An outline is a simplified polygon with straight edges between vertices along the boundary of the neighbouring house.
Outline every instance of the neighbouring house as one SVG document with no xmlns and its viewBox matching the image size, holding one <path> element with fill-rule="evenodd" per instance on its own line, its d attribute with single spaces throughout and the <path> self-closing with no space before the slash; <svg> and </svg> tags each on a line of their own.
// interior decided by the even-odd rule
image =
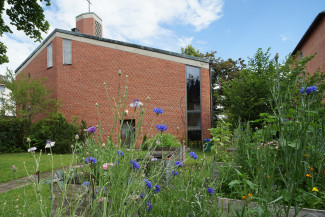
<svg viewBox="0 0 325 217">
<path fill-rule="evenodd" d="M 2 80 L 2 75 L 0 75 L 0 116 L 15 116 L 15 114 L 11 111 L 6 110 L 5 106 L 3 106 L 7 103 L 11 103 L 12 102 L 8 102 L 9 98 L 10 91 L 7 87 L 6 89 L 4 82 Z"/>
<path fill-rule="evenodd" d="M 314 55 L 317 51 L 317 54 L 311 61 L 307 63 L 306 67 L 306 71 L 313 73 L 318 70 L 325 71 L 325 10 L 318 14 L 299 42 L 293 51 L 292 56 L 298 54 L 296 58 L 301 59 L 304 57 Z"/>
<path fill-rule="evenodd" d="M 142 141 L 143 136 L 148 133 L 156 116 L 153 112 L 154 107 L 163 108 L 163 114 L 158 116 L 153 126 L 153 131 L 158 132 L 154 125 L 163 123 L 169 128 L 166 132 L 176 135 L 179 127 L 178 139 L 186 140 L 189 146 L 201 147 L 203 139 L 209 138 L 210 118 L 210 79 L 209 60 L 139 45 L 108 39 L 102 37 L 102 21 L 93 11 L 76 16 L 76 27 L 69 31 L 60 29 L 56 29 L 47 37 L 15 71 L 18 80 L 20 76 L 41 77 L 48 77 L 45 83 L 53 92 L 53 97 L 62 101 L 60 111 L 70 120 L 74 117 L 79 117 L 87 122 L 88 126 L 98 125 L 99 121 L 95 104 L 98 103 L 103 133 L 106 138 L 109 134 L 113 117 L 107 98 L 103 83 L 107 86 L 110 99 L 116 96 L 118 85 L 118 70 L 122 71 L 122 88 L 125 84 L 125 76 L 128 75 L 128 82 L 127 105 L 125 109 L 129 111 L 123 122 L 118 121 L 118 125 L 122 123 L 122 140 L 126 138 L 131 126 L 137 124 L 133 114 L 134 109 L 128 106 L 136 99 L 145 104 L 148 96 L 150 97 L 141 134 L 138 141 Z"/>
</svg>

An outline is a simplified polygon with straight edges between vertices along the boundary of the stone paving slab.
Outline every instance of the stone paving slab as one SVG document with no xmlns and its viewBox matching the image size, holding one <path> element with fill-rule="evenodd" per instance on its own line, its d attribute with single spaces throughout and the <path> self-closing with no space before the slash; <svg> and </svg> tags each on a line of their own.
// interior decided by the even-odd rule
<svg viewBox="0 0 325 217">
<path fill-rule="evenodd" d="M 7 192 L 13 189 L 19 188 L 32 183 L 32 179 L 31 178 L 27 176 L 28 177 L 17 178 L 19 179 L 8 181 L 9 182 L 0 183 L 0 194 L 3 193 Z M 52 171 L 47 171 L 43 172 L 40 172 L 40 176 L 41 180 L 45 180 L 50 178 L 52 174 Z M 59 168 L 54 170 L 54 173 L 59 170 L 61 170 L 65 168 L 63 167 L 64 168 Z M 35 175 L 31 175 L 34 177 L 35 179 Z"/>
</svg>

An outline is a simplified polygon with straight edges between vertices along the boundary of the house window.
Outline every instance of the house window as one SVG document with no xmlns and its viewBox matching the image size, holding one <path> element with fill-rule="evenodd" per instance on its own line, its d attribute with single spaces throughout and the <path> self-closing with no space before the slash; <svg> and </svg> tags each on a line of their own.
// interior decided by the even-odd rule
<svg viewBox="0 0 325 217">
<path fill-rule="evenodd" d="M 303 58 L 303 52 L 301 51 L 299 55 L 299 60 L 302 60 Z"/>
<path fill-rule="evenodd" d="M 68 64 L 66 65 L 72 64 L 72 41 L 68 39 L 63 39 L 63 64 Z"/>
<path fill-rule="evenodd" d="M 202 144 L 202 140 L 201 113 L 201 93 L 200 76 L 201 72 L 200 68 L 195 67 L 191 66 L 186 66 L 186 74 L 187 96 L 187 138 L 188 146 L 195 148 L 201 148 Z"/>
<path fill-rule="evenodd" d="M 53 66 L 53 62 L 52 47 L 52 42 L 48 44 L 47 49 L 47 68 L 49 68 Z"/>
<path fill-rule="evenodd" d="M 134 138 L 135 134 L 135 120 L 133 119 L 129 120 L 123 120 L 122 126 L 121 141 L 121 145 L 123 146 L 127 146 L 125 147 L 130 148 L 131 143 L 133 138 Z"/>
</svg>

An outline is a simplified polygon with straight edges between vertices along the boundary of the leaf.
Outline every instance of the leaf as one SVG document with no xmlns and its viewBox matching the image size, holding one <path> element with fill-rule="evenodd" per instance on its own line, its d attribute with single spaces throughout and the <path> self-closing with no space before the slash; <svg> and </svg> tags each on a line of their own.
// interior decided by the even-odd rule
<svg viewBox="0 0 325 217">
<path fill-rule="evenodd" d="M 257 189 L 256 188 L 256 184 L 255 184 L 250 181 L 246 179 L 246 180 L 243 181 L 248 185 L 249 185 L 249 187 L 253 190 Z"/>
<path fill-rule="evenodd" d="M 243 182 L 239 180 L 234 180 L 232 181 L 228 184 L 230 188 L 234 187 L 236 185 L 244 183 Z"/>
</svg>

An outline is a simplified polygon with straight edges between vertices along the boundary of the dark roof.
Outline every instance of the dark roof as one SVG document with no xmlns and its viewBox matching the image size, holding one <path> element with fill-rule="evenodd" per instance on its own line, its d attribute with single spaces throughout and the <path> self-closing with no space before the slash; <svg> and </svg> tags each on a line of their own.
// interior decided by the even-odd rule
<svg viewBox="0 0 325 217">
<path fill-rule="evenodd" d="M 317 28 L 318 25 L 322 19 L 325 15 L 325 10 L 321 12 L 320 12 L 316 17 L 303 36 L 293 51 L 291 55 L 295 55 L 299 50 L 308 38 L 313 31 L 313 30 Z"/>
<path fill-rule="evenodd" d="M 23 63 L 19 65 L 15 72 L 16 73 L 42 46 L 57 32 L 76 36 L 81 37 L 92 39 L 109 43 L 126 46 L 141 49 L 150 51 L 164 54 L 193 60 L 202 62 L 209 63 L 209 59 L 191 56 L 178 53 L 159 49 L 130 43 L 126 42 L 117 41 L 117 40 L 108 39 L 90 35 L 75 32 L 59 29 L 55 29 L 31 54 L 27 57 Z"/>
</svg>

